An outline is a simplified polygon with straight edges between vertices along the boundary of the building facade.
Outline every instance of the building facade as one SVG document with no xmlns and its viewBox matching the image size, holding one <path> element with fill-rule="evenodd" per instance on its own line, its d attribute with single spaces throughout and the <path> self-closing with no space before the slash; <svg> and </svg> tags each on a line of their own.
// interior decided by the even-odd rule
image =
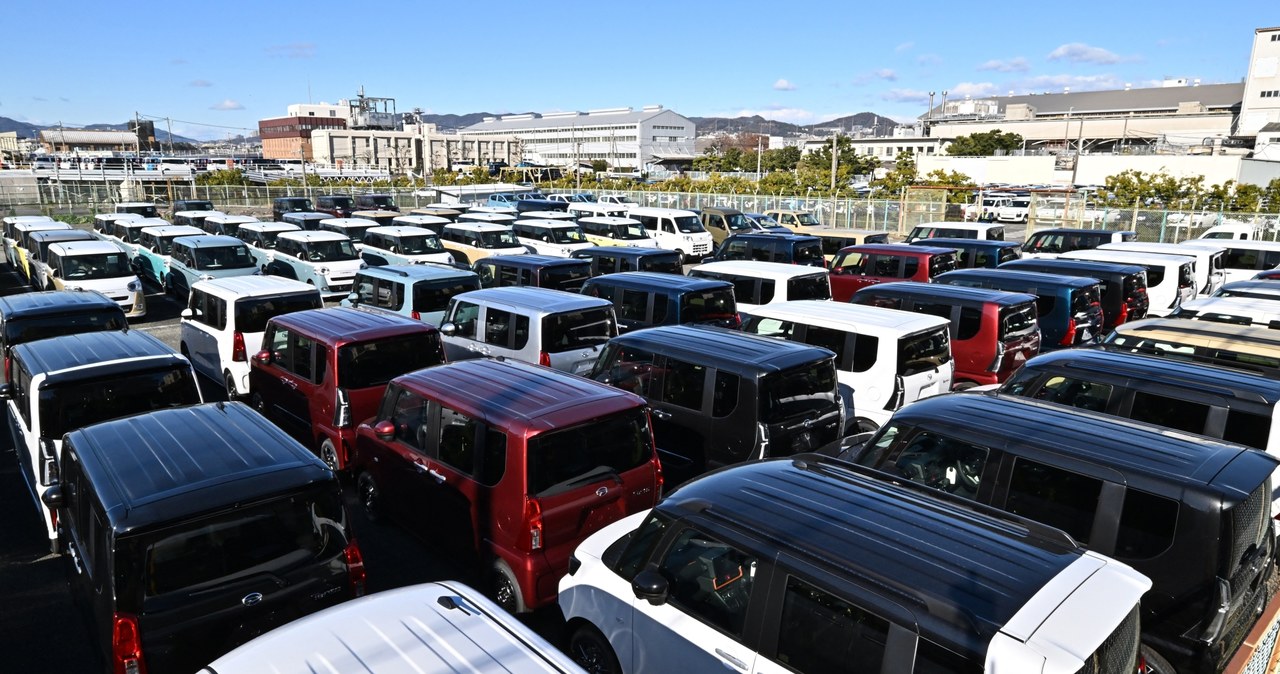
<svg viewBox="0 0 1280 674">
<path fill-rule="evenodd" d="M 1280 27 L 1256 28 L 1249 66 L 1244 86 L 1238 133 L 1243 136 L 1255 136 L 1268 125 L 1280 123 Z"/>
<path fill-rule="evenodd" d="M 432 124 L 405 124 L 403 130 L 394 131 L 366 129 L 329 129 L 313 131 L 310 140 L 313 161 L 320 164 L 380 168 L 395 173 L 412 173 L 420 175 L 440 170 L 452 170 L 464 166 L 485 166 L 493 161 L 513 165 L 522 161 L 520 141 L 511 135 L 479 136 L 468 134 L 440 134 Z"/>
<path fill-rule="evenodd" d="M 311 140 L 313 132 L 346 129 L 346 119 L 342 117 L 310 114 L 298 114 L 293 108 L 298 106 L 290 106 L 290 115 L 280 118 L 264 119 L 259 121 L 259 132 L 262 142 L 264 159 L 302 159 L 306 161 L 315 161 Z"/>
<path fill-rule="evenodd" d="M 63 152 L 129 152 L 137 150 L 139 146 L 139 137 L 137 133 L 126 131 L 112 131 L 47 129 L 39 131 L 38 139 L 45 151 L 50 153 Z"/>
</svg>

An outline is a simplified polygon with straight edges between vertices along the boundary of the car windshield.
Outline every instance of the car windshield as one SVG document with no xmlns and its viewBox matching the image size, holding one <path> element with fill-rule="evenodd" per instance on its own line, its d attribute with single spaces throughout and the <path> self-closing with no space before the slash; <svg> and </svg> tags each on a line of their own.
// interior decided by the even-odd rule
<svg viewBox="0 0 1280 674">
<path fill-rule="evenodd" d="M 150 411 L 201 403 L 197 383 L 185 359 L 181 365 L 114 374 L 97 378 L 79 379 L 46 386 L 40 390 L 39 399 L 42 437 L 60 438 L 66 433 L 92 424 Z"/>
<path fill-rule="evenodd" d="M 371 228 L 378 225 L 371 221 L 368 225 L 358 225 L 346 224 L 339 226 L 324 227 L 324 231 L 332 231 L 349 236 L 353 243 L 362 243 L 366 232 Z"/>
<path fill-rule="evenodd" d="M 262 231 L 257 233 L 257 247 L 264 249 L 276 249 L 277 238 L 281 232 Z"/>
<path fill-rule="evenodd" d="M 247 246 L 241 244 L 232 246 L 224 246 L 194 249 L 194 259 L 196 269 L 203 270 L 240 269 L 256 267 L 256 263 Z"/>
<path fill-rule="evenodd" d="M 690 216 L 683 216 L 675 217 L 674 220 L 677 230 L 683 233 L 693 233 L 706 232 L 698 218 L 692 215 Z"/>
<path fill-rule="evenodd" d="M 939 328 L 907 336 L 899 339 L 898 350 L 898 373 L 901 377 L 937 370 L 952 359 L 947 325 Z"/>
<path fill-rule="evenodd" d="M 445 251 L 437 235 L 402 235 L 398 240 L 399 252 L 409 255 L 417 255 L 437 253 Z"/>
<path fill-rule="evenodd" d="M 319 294 L 313 291 L 309 293 L 270 297 L 248 297 L 235 300 L 235 325 L 237 330 L 243 333 L 262 333 L 269 319 L 276 316 L 303 310 L 322 308 L 323 304 Z"/>
<path fill-rule="evenodd" d="M 210 201 L 194 200 L 188 200 L 183 202 L 181 210 L 204 211 L 210 211 L 214 210 L 213 203 Z"/>
<path fill-rule="evenodd" d="M 433 331 L 407 334 L 348 344 L 338 350 L 338 380 L 341 387 L 349 389 L 358 389 L 384 385 L 399 375 L 439 364 L 444 360 L 439 334 Z"/>
<path fill-rule="evenodd" d="M 349 209 L 354 207 L 354 201 L 351 197 L 341 196 L 327 197 L 330 207 L 334 208 Z"/>
<path fill-rule="evenodd" d="M 138 243 L 140 239 L 142 227 L 133 227 L 117 224 L 115 232 L 116 237 L 128 243 Z"/>
<path fill-rule="evenodd" d="M 336 241 L 311 241 L 306 244 L 308 259 L 313 262 L 332 262 L 357 260 L 358 256 L 350 239 Z"/>
<path fill-rule="evenodd" d="M 576 349 L 590 348 L 604 344 L 617 335 L 617 330 L 612 307 L 602 307 L 595 309 L 590 309 L 553 314 L 545 316 L 542 321 L 543 335 L 543 350 L 549 353 L 559 353 Z"/>
<path fill-rule="evenodd" d="M 540 275 L 539 287 L 561 290 L 571 292 L 579 292 L 585 282 L 590 276 L 590 262 L 585 262 L 581 265 L 566 265 L 543 269 Z"/>
<path fill-rule="evenodd" d="M 586 241 L 585 237 L 578 227 L 559 227 L 551 229 L 552 242 L 559 244 L 581 243 Z"/>
<path fill-rule="evenodd" d="M 796 215 L 797 223 L 803 226 L 820 226 L 821 223 L 812 215 L 808 213 L 801 213 Z"/>
<path fill-rule="evenodd" d="M 527 459 L 528 493 L 537 497 L 546 497 L 575 488 L 605 482 L 611 485 L 621 481 L 619 475 L 653 460 L 652 436 L 646 416 L 639 410 L 628 410 L 571 427 L 538 434 L 528 440 Z"/>
<path fill-rule="evenodd" d="M 836 372 L 833 357 L 822 361 L 767 375 L 760 380 L 760 409 L 761 421 L 766 424 L 780 422 L 797 416 L 814 412 L 824 412 L 837 408 L 837 397 Z"/>
<path fill-rule="evenodd" d="M 733 319 L 737 312 L 735 298 L 732 288 L 720 288 L 685 294 L 681 300 L 680 313 L 681 323 L 692 323 L 729 320 Z"/>
<path fill-rule="evenodd" d="M 379 195 L 368 198 L 368 202 L 376 206 L 380 209 L 393 210 L 397 209 L 396 203 L 393 197 L 385 195 Z"/>
<path fill-rule="evenodd" d="M 154 217 L 158 217 L 158 211 L 154 205 L 134 205 L 123 207 L 120 212 L 138 214 L 148 218 Z"/>
<path fill-rule="evenodd" d="M 63 280 L 89 280 L 115 278 L 135 274 L 130 267 L 127 254 L 122 251 L 118 253 L 108 253 L 67 256 L 62 258 L 62 268 L 61 272 Z"/>
<path fill-rule="evenodd" d="M 175 234 L 156 238 L 153 247 L 155 252 L 161 255 L 170 255 L 172 251 L 172 241 L 179 236 L 187 236 L 183 234 Z"/>
<path fill-rule="evenodd" d="M 787 300 L 824 300 L 831 299 L 830 283 L 827 274 L 825 273 L 806 276 L 795 277 L 787 281 Z"/>
<path fill-rule="evenodd" d="M 740 213 L 731 214 L 725 215 L 724 218 L 729 230 L 734 231 L 749 231 L 755 229 L 749 219 L 744 215 Z"/>
<path fill-rule="evenodd" d="M 270 578 L 283 578 L 285 572 L 318 559 L 332 558 L 347 546 L 344 510 L 337 490 L 324 485 L 290 497 L 238 507 L 220 515 L 195 519 L 185 526 L 172 527 L 151 535 L 145 545 L 145 559 L 139 565 L 146 596 L 152 597 L 180 591 L 194 592 L 254 575 Z"/>
<path fill-rule="evenodd" d="M 759 229 L 763 229 L 782 226 L 773 217 L 761 214 L 761 215 L 752 216 L 752 219 Z"/>
<path fill-rule="evenodd" d="M 283 200 L 282 205 L 285 210 L 290 210 L 298 212 L 306 212 L 313 211 L 313 205 L 311 200 L 306 198 L 291 198 Z"/>
<path fill-rule="evenodd" d="M 510 229 L 503 231 L 495 231 L 479 232 L 477 235 L 482 248 L 506 248 L 521 247 L 513 233 Z"/>
<path fill-rule="evenodd" d="M 421 313 L 441 311 L 445 310 L 451 298 L 459 293 L 480 289 L 478 277 L 470 277 L 442 282 L 421 282 L 415 285 L 413 291 L 413 310 Z"/>
<path fill-rule="evenodd" d="M 619 240 L 633 240 L 646 239 L 649 235 L 642 225 L 637 223 L 635 224 L 621 224 L 613 225 L 611 229 L 612 234 L 612 238 Z"/>
<path fill-rule="evenodd" d="M 19 344 L 63 335 L 105 331 L 127 330 L 127 323 L 122 311 L 118 308 L 100 308 L 89 311 L 77 311 L 59 314 L 50 314 L 28 317 L 11 317 L 3 322 L 4 343 L 11 347 Z"/>
</svg>

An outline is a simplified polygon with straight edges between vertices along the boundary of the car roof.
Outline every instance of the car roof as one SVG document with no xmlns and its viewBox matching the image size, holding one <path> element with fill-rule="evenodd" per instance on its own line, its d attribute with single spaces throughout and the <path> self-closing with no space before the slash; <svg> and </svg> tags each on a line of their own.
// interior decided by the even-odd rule
<svg viewBox="0 0 1280 674">
<path fill-rule="evenodd" d="M 67 434 L 69 443 L 76 448 L 84 472 L 92 482 L 110 525 L 117 535 L 280 493 L 314 484 L 333 483 L 336 490 L 336 477 L 314 454 L 244 404 L 219 402 L 155 411 L 93 425 Z"/>
<path fill-rule="evenodd" d="M 1072 234 L 1093 236 L 1111 238 L 1114 234 L 1122 233 L 1129 230 L 1102 230 L 1071 228 L 1051 228 L 1038 230 L 1028 235 L 1028 237 L 1037 235 L 1050 234 Z"/>
<path fill-rule="evenodd" d="M 227 277 L 198 281 L 192 285 L 192 290 L 206 292 L 212 295 L 228 299 L 298 293 L 317 293 L 315 286 L 294 280 L 272 275 L 248 275 L 244 276 Z"/>
<path fill-rule="evenodd" d="M 636 288 L 654 288 L 666 290 L 690 291 L 733 288 L 733 283 L 727 280 L 699 277 L 693 277 L 659 272 L 637 271 L 604 274 L 587 280 L 583 292 L 594 285 L 615 285 Z"/>
<path fill-rule="evenodd" d="M 354 227 L 352 226 L 365 227 L 376 226 L 377 222 L 364 218 L 335 218 L 331 217 L 320 221 L 320 225 L 327 225 L 341 227 Z"/>
<path fill-rule="evenodd" d="M 938 299 L 965 300 L 996 303 L 1002 305 L 1012 305 L 1035 301 L 1037 296 L 1031 294 L 997 289 L 908 281 L 877 284 L 860 289 L 855 295 L 865 292 L 869 294 L 886 291 L 890 294 L 905 295 L 927 299 Z"/>
<path fill-rule="evenodd" d="M 1023 258 L 1002 263 L 999 268 L 1032 270 L 1038 267 L 1044 269 L 1070 271 L 1086 273 L 1121 274 L 1138 274 L 1147 270 L 1143 266 L 1102 261 L 1055 258 Z M 1056 273 L 1052 271 L 1047 273 Z"/>
<path fill-rule="evenodd" d="M 282 238 L 292 240 L 304 242 L 321 241 L 350 241 L 349 237 L 339 232 L 324 230 L 293 230 L 281 232 L 278 238 Z"/>
<path fill-rule="evenodd" d="M 526 219 L 517 219 L 514 224 L 519 225 L 534 225 L 542 227 L 551 228 L 576 229 L 578 227 L 576 223 L 563 220 L 536 218 L 530 218 Z"/>
<path fill-rule="evenodd" d="M 1184 360 L 1099 349 L 1066 349 L 1038 355 L 1022 366 L 1031 370 L 1037 369 L 1096 373 L 1107 379 L 1118 377 L 1135 379 L 1144 382 L 1192 389 L 1202 394 L 1236 398 L 1270 405 L 1280 401 L 1280 380 L 1254 376 L 1242 376 L 1239 371 Z"/>
<path fill-rule="evenodd" d="M 24 317 L 54 315 L 97 307 L 117 306 L 114 301 L 95 291 L 56 290 L 21 293 L 0 297 L 0 322 L 5 322 Z M 113 250 L 120 251 L 114 245 Z"/>
<path fill-rule="evenodd" d="M 921 246 L 903 243 L 894 244 L 890 243 L 886 244 L 866 243 L 846 247 L 841 249 L 842 253 L 851 250 L 866 253 L 918 254 L 951 254 L 955 252 L 955 248 Z"/>
<path fill-rule="evenodd" d="M 443 229 L 451 229 L 464 231 L 481 232 L 489 232 L 512 231 L 511 225 L 499 224 L 491 222 L 459 221 L 460 222 L 451 223 L 444 225 Z"/>
<path fill-rule="evenodd" d="M 229 235 L 219 235 L 204 234 L 200 235 L 179 237 L 174 240 L 175 245 L 180 244 L 193 248 L 219 247 L 234 246 L 245 246 L 244 242 L 240 239 Z"/>
<path fill-rule="evenodd" d="M 53 375 L 71 371 L 91 371 L 109 364 L 119 364 L 129 371 L 145 367 L 152 367 L 156 363 L 148 361 L 186 362 L 174 350 L 152 335 L 142 330 L 102 331 L 63 335 L 16 345 L 13 350 L 14 356 L 24 363 L 31 374 L 42 373 L 50 374 L 47 381 L 51 382 L 58 378 Z M 87 376 L 90 372 L 81 372 Z"/>
<path fill-rule="evenodd" d="M 1009 248 L 1017 248 L 1021 245 L 1017 242 L 1000 240 L 984 239 L 952 238 L 926 238 L 913 241 L 908 245 L 919 246 L 934 246 L 940 248 L 970 247 Z"/>
<path fill-rule="evenodd" d="M 516 434 L 535 433 L 582 422 L 621 410 L 643 407 L 646 401 L 639 396 L 589 379 L 511 359 L 469 359 L 415 371 L 397 378 L 392 382 L 416 391 L 428 393 L 461 413 L 482 418 L 488 425 L 503 427 Z"/>
<path fill-rule="evenodd" d="M 313 220 L 320 220 L 329 219 L 333 217 L 331 214 L 312 211 L 300 211 L 284 213 L 280 217 L 288 217 L 296 219 Z"/>
<path fill-rule="evenodd" d="M 656 255 L 677 255 L 676 251 L 661 248 L 651 247 L 605 246 L 593 246 L 579 249 L 574 251 L 575 254 L 601 254 L 635 256 Z"/>
<path fill-rule="evenodd" d="M 423 224 L 446 224 L 451 222 L 449 219 L 437 216 L 420 214 L 399 215 L 391 221 L 394 223 L 401 223 L 408 226 L 417 226 Z"/>
<path fill-rule="evenodd" d="M 51 241 L 97 240 L 97 237 L 92 233 L 86 230 L 74 229 L 60 230 L 46 230 L 31 232 L 30 239 L 37 242 Z"/>
<path fill-rule="evenodd" d="M 149 234 L 160 237 L 172 237 L 202 235 L 206 234 L 205 231 L 195 227 L 184 225 L 165 225 L 163 226 L 157 226 L 147 227 L 142 230 L 143 233 Z"/>
<path fill-rule="evenodd" d="M 820 242 L 819 237 L 807 234 L 800 234 L 792 232 L 789 229 L 787 233 L 777 232 L 762 232 L 762 231 L 738 233 L 727 237 L 728 240 L 744 239 L 769 241 L 774 240 L 785 240 L 795 242 Z"/>
<path fill-rule="evenodd" d="M 202 216 L 206 217 L 224 215 L 227 214 L 218 210 L 200 209 L 198 210 L 185 210 L 174 213 L 175 216 L 180 215 L 187 217 L 198 217 Z"/>
<path fill-rule="evenodd" d="M 607 307 L 611 307 L 612 303 L 607 300 L 558 290 L 527 286 L 509 286 L 468 291 L 454 296 L 456 300 L 482 303 L 492 305 L 530 310 L 542 313 L 550 313 Z"/>
<path fill-rule="evenodd" d="M 765 374 L 784 371 L 792 367 L 832 357 L 832 353 L 825 349 L 801 343 L 764 337 L 733 330 L 705 326 L 676 325 L 654 327 L 635 331 L 613 338 L 611 342 L 662 353 L 736 373 Z"/>
<path fill-rule="evenodd" d="M 1280 250 L 1280 241 L 1262 240 L 1254 239 L 1250 240 L 1234 239 L 1187 239 L 1178 243 L 1178 245 L 1194 247 L 1213 247 L 1232 248 L 1246 250 L 1265 250 L 1269 251 Z M 1245 227 L 1252 227 L 1250 224 Z"/>
<path fill-rule="evenodd" d="M 889 331 L 909 333 L 950 325 L 950 321 L 942 317 L 910 311 L 823 300 L 793 300 L 770 303 L 750 310 L 751 315 L 808 324 L 813 324 L 817 321 L 846 324 L 853 331 L 861 333 L 868 327 L 881 332 Z"/>
<path fill-rule="evenodd" d="M 1280 330 L 1257 326 L 1202 320 L 1191 321 L 1181 318 L 1149 318 L 1129 322 L 1116 326 L 1116 332 L 1140 337 L 1152 331 L 1169 331 L 1173 333 L 1189 333 L 1204 337 L 1213 337 L 1253 343 L 1264 344 L 1271 348 L 1280 348 Z"/>
<path fill-rule="evenodd" d="M 269 322 L 278 326 L 285 326 L 305 334 L 325 344 L 334 345 L 415 333 L 435 333 L 437 328 L 426 323 L 390 312 L 370 310 L 352 307 L 327 307 L 293 312 L 272 317 Z"/>
<path fill-rule="evenodd" d="M 1099 280 L 1087 277 L 1066 276 L 1055 274 L 996 268 L 998 269 L 962 269 L 946 272 L 940 275 L 936 279 L 938 283 L 945 284 L 947 278 L 970 278 L 989 279 L 997 281 L 1004 280 L 1032 284 L 1039 286 L 1055 286 L 1084 287 L 1098 284 Z"/>
<path fill-rule="evenodd" d="M 548 267 L 565 266 L 582 267 L 591 265 L 589 260 L 537 254 L 518 254 L 516 255 L 494 255 L 478 260 L 476 264 L 482 264 L 491 262 L 521 267 Z"/>
<path fill-rule="evenodd" d="M 613 216 L 591 216 L 578 219 L 578 223 L 587 222 L 614 225 L 640 225 L 639 221 L 632 218 Z"/>
<path fill-rule="evenodd" d="M 405 224 L 407 225 L 375 226 L 370 228 L 365 232 L 368 234 L 378 234 L 394 236 L 418 236 L 425 235 L 436 236 L 436 233 L 432 230 L 425 228 Z"/>
<path fill-rule="evenodd" d="M 742 464 L 689 482 L 660 502 L 656 509 L 682 519 L 693 519 L 744 530 L 760 543 L 855 584 L 900 605 L 908 606 L 930 633 L 951 635 L 979 651 L 1037 592 L 1086 552 L 1063 532 L 939 492 L 927 492 L 887 481 L 873 471 L 809 453 L 798 456 Z"/>
<path fill-rule="evenodd" d="M 1183 264 L 1193 263 L 1196 256 L 1194 252 L 1189 252 L 1185 255 L 1158 253 L 1147 253 L 1143 252 L 1095 248 L 1071 251 L 1060 254 L 1060 258 L 1102 261 L 1113 261 L 1132 264 L 1153 265 L 1164 265 L 1172 263 Z M 1184 258 L 1178 261 L 1170 258 Z"/>
<path fill-rule="evenodd" d="M 360 270 L 358 274 L 369 276 L 378 276 L 400 278 L 412 281 L 425 279 L 430 280 L 456 278 L 474 277 L 478 275 L 473 271 L 456 268 L 442 264 L 414 264 L 412 265 L 388 265 L 369 267 Z"/>
<path fill-rule="evenodd" d="M 37 221 L 25 221 L 14 223 L 14 231 L 29 232 L 61 230 L 68 230 L 73 229 L 73 226 L 66 222 L 55 220 L 41 220 Z"/>
<path fill-rule="evenodd" d="M 760 278 L 783 279 L 806 276 L 827 276 L 827 270 L 817 267 L 784 263 L 747 260 L 734 260 L 712 262 L 698 265 L 692 269 L 690 273 L 705 272 L 743 275 Z"/>
<path fill-rule="evenodd" d="M 217 214 L 206 217 L 206 222 L 225 223 L 243 223 L 258 222 L 256 217 L 244 215 Z"/>
<path fill-rule="evenodd" d="M 898 410 L 890 422 L 938 431 L 975 444 L 1017 452 L 1021 446 L 1113 469 L 1126 469 L 1185 488 L 1204 489 L 1219 481 L 1225 467 L 1242 454 L 1260 454 L 1269 465 L 1253 484 L 1219 484 L 1213 489 L 1240 501 L 1269 475 L 1277 459 L 1243 446 L 1167 428 L 1053 403 L 991 392 L 945 394 L 922 399 Z M 1227 470 L 1225 480 L 1239 479 L 1239 474 Z M 992 436 L 990 428 L 1002 428 L 1000 436 Z"/>
<path fill-rule="evenodd" d="M 270 232 L 276 231 L 280 232 L 291 231 L 301 231 L 297 225 L 290 223 L 275 221 L 258 221 L 241 224 L 240 231 L 247 231 Z"/>
<path fill-rule="evenodd" d="M 945 222 L 924 222 L 916 225 L 915 228 L 925 227 L 937 229 L 960 230 L 987 230 L 1004 227 L 1004 223 L 983 223 L 979 222 L 975 223 Z"/>
<path fill-rule="evenodd" d="M 92 254 L 115 253 L 125 254 L 124 250 L 117 244 L 109 241 L 94 239 L 56 242 L 50 245 L 50 251 L 59 252 L 65 255 L 87 255 Z"/>
</svg>

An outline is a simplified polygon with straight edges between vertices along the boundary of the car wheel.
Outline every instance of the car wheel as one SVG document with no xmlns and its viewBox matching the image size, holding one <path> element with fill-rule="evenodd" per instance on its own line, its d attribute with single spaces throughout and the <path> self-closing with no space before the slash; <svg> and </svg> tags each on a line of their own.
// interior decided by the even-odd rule
<svg viewBox="0 0 1280 674">
<path fill-rule="evenodd" d="M 621 669 L 615 653 L 606 638 L 592 625 L 587 622 L 578 626 L 571 636 L 568 643 L 568 654 L 578 665 L 591 674 L 621 674 Z"/>
<path fill-rule="evenodd" d="M 256 392 L 251 395 L 250 402 L 251 407 L 262 415 L 266 416 L 266 409 L 265 402 L 261 394 Z"/>
<path fill-rule="evenodd" d="M 326 439 L 321 443 L 319 456 L 331 470 L 336 472 L 340 470 L 337 451 L 335 446 L 331 439 Z"/>
<path fill-rule="evenodd" d="M 381 499 L 379 490 L 372 475 L 367 472 L 363 472 L 358 479 L 357 486 L 360 501 L 365 513 L 366 518 L 372 522 L 380 522 L 383 518 Z"/>
<path fill-rule="evenodd" d="M 488 584 L 490 598 L 509 613 L 515 614 L 522 613 L 526 611 L 522 593 L 518 582 L 508 564 L 500 558 L 493 562 L 490 572 L 490 579 Z"/>
<path fill-rule="evenodd" d="M 686 257 L 685 253 L 681 250 L 676 249 L 678 250 L 674 251 L 678 253 L 678 263 L 682 266 L 686 264 Z"/>
<path fill-rule="evenodd" d="M 239 395 L 235 383 L 235 377 L 228 371 L 224 371 L 224 385 L 228 399 L 228 400 L 235 401 Z"/>
<path fill-rule="evenodd" d="M 1148 674 L 1176 674 L 1174 667 L 1164 658 L 1160 654 L 1144 644 L 1140 648 L 1140 658 L 1145 661 L 1146 667 L 1144 671 Z"/>
</svg>

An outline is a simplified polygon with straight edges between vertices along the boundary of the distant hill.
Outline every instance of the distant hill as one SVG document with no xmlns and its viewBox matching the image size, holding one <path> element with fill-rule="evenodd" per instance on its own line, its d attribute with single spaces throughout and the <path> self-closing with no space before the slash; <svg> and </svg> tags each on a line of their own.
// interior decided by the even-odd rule
<svg viewBox="0 0 1280 674">
<path fill-rule="evenodd" d="M 807 132 L 811 132 L 823 129 L 839 128 L 843 131 L 848 131 L 856 127 L 868 128 L 879 128 L 885 132 L 899 125 L 898 121 L 870 112 L 861 112 L 856 114 L 831 120 L 826 122 L 800 127 Z"/>
<path fill-rule="evenodd" d="M 483 122 L 485 117 L 497 117 L 502 115 L 485 112 L 479 112 L 460 115 L 454 114 L 422 114 L 421 118 L 424 123 L 435 123 L 440 130 L 460 129 Z M 521 114 L 534 114 L 532 113 L 502 113 L 506 115 Z"/>
<path fill-rule="evenodd" d="M 40 126 L 18 121 L 5 117 L 0 117 L 0 132 L 17 131 L 20 138 L 35 138 L 40 130 L 51 129 L 57 129 L 57 125 Z M 102 130 L 129 131 L 129 126 L 127 122 L 118 124 L 109 124 L 103 123 L 93 124 L 82 127 L 66 127 L 70 128 L 81 128 L 85 130 Z M 156 129 L 156 137 L 158 142 L 166 143 L 170 142 L 169 133 L 158 125 Z M 172 139 L 173 143 L 185 143 L 198 144 L 200 141 L 174 134 Z"/>
<path fill-rule="evenodd" d="M 892 119 L 870 112 L 863 112 L 820 123 L 802 126 L 784 122 L 767 119 L 759 115 L 734 118 L 712 117 L 690 117 L 697 127 L 700 135 L 720 132 L 732 134 L 753 133 L 772 135 L 795 135 L 806 134 L 837 128 L 847 132 L 856 127 L 871 128 L 879 127 L 883 132 L 899 124 Z"/>
<path fill-rule="evenodd" d="M 11 132 L 16 131 L 19 138 L 34 138 L 41 127 L 5 117 L 0 117 L 0 132 Z"/>
</svg>

